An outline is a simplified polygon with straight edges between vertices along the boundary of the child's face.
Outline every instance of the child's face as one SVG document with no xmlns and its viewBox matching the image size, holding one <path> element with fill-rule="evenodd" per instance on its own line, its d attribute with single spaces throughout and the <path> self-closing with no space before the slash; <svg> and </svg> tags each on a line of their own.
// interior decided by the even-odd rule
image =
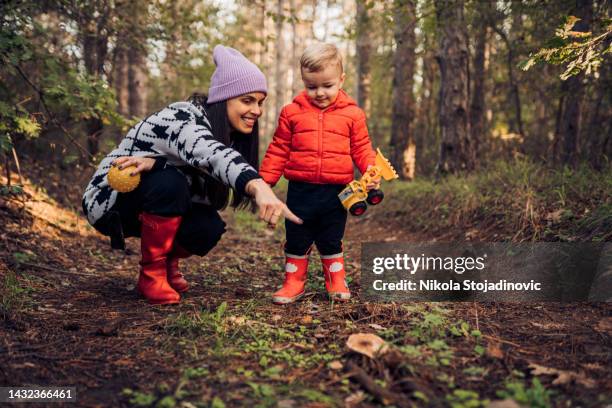
<svg viewBox="0 0 612 408">
<path fill-rule="evenodd" d="M 336 64 L 328 64 L 323 70 L 316 72 L 312 72 L 302 68 L 302 77 L 307 94 L 312 104 L 323 110 L 331 105 L 335 100 L 339 91 L 344 83 L 345 75 Z"/>
</svg>

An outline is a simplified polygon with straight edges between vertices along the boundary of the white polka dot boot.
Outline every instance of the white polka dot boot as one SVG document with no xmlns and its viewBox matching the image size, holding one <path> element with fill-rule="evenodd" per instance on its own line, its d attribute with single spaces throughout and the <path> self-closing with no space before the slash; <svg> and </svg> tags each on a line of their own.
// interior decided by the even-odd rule
<svg viewBox="0 0 612 408">
<path fill-rule="evenodd" d="M 321 256 L 327 292 L 332 299 L 339 301 L 346 301 L 350 299 L 351 295 L 346 282 L 346 277 L 343 254 L 338 254 Z"/>
<path fill-rule="evenodd" d="M 308 255 L 298 256 L 286 254 L 285 271 L 285 278 L 282 288 L 273 294 L 273 303 L 278 304 L 287 304 L 295 302 L 303 296 L 306 290 L 304 290 L 307 276 L 308 262 Z"/>
</svg>

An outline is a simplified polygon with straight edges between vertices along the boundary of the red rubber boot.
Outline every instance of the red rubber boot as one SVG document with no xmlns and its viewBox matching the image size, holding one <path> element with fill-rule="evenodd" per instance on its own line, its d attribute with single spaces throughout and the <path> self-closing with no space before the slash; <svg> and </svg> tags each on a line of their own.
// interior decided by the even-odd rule
<svg viewBox="0 0 612 408">
<path fill-rule="evenodd" d="M 285 279 L 282 288 L 273 294 L 273 303 L 278 304 L 288 304 L 296 301 L 303 296 L 305 292 L 304 289 L 306 281 L 308 265 L 308 255 L 300 256 L 302 257 L 286 254 L 285 273 Z"/>
<path fill-rule="evenodd" d="M 341 253 L 334 255 L 321 257 L 324 272 L 326 288 L 329 295 L 332 299 L 339 301 L 347 301 L 350 299 L 351 295 L 345 280 L 346 276 L 343 254 Z"/>
<path fill-rule="evenodd" d="M 168 256 L 167 263 L 167 276 L 168 282 L 173 289 L 180 293 L 186 292 L 189 288 L 189 284 L 185 279 L 179 268 L 179 259 L 191 257 L 191 254 L 176 243 L 175 244 L 171 252 Z"/>
<path fill-rule="evenodd" d="M 181 217 L 165 217 L 147 213 L 142 213 L 140 219 L 142 224 L 141 231 L 141 248 L 142 258 L 140 263 L 141 267 L 137 286 L 137 290 L 148 299 L 150 304 L 172 304 L 179 303 L 180 299 L 180 295 L 169 285 L 167 278 L 167 258 L 173 246 L 175 236 L 181 222 Z"/>
</svg>

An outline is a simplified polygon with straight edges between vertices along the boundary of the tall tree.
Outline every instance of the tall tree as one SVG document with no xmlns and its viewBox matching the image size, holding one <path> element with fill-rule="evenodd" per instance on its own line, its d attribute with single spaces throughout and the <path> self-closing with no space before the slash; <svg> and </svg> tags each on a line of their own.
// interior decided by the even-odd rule
<svg viewBox="0 0 612 408">
<path fill-rule="evenodd" d="M 393 102 L 392 111 L 392 121 L 390 145 L 391 149 L 391 161 L 395 168 L 399 170 L 400 177 L 407 179 L 413 179 L 415 174 L 415 151 L 416 147 L 413 135 L 413 124 L 415 113 L 415 103 L 413 91 L 415 65 L 416 61 L 415 57 L 416 37 L 415 33 L 416 21 L 416 0 L 394 0 L 394 17 L 396 48 L 393 59 L 394 74 L 393 78 L 392 95 Z"/>
<path fill-rule="evenodd" d="M 280 115 L 281 110 L 285 101 L 285 82 L 284 73 L 285 64 L 284 60 L 285 44 L 283 33 L 284 19 L 284 0 L 277 0 L 277 6 L 275 18 L 276 38 L 275 76 L 274 74 L 275 82 L 275 94 L 276 98 L 275 103 L 275 119 L 277 119 Z"/>
<path fill-rule="evenodd" d="M 468 83 L 469 73 L 468 66 L 469 62 L 468 39 L 464 15 L 464 0 L 435 0 L 435 4 L 438 28 L 440 32 L 440 49 L 437 57 L 441 76 L 439 106 L 440 104 L 439 118 L 441 133 L 441 141 L 440 154 L 437 169 L 438 173 L 451 173 L 463 170 L 470 170 L 474 168 L 476 159 L 473 144 L 469 131 L 468 105 L 469 101 L 469 88 Z"/>
<path fill-rule="evenodd" d="M 129 116 L 129 110 L 128 71 L 128 67 L 127 48 L 122 44 L 118 44 L 115 53 L 113 68 L 113 84 L 117 98 L 118 106 L 118 112 L 125 116 Z"/>
<path fill-rule="evenodd" d="M 128 99 L 129 111 L 130 116 L 139 118 L 143 118 L 147 112 L 147 82 L 148 72 L 146 64 L 147 49 L 146 51 L 145 25 L 148 16 L 146 3 L 141 0 L 134 0 L 129 3 L 127 10 L 129 13 L 127 17 L 131 23 L 130 38 L 131 45 L 128 50 L 127 54 L 128 64 L 128 87 L 129 95 Z"/>
<path fill-rule="evenodd" d="M 506 47 L 506 66 L 508 78 L 509 94 L 508 105 L 514 108 L 514 118 L 509 120 L 510 131 L 517 133 L 524 137 L 525 133 L 522 114 L 522 107 L 521 103 L 519 83 L 516 72 L 516 61 L 515 59 L 516 49 L 522 40 L 517 36 L 524 35 L 523 28 L 520 2 L 516 3 L 511 3 L 511 14 L 512 18 L 510 34 L 506 33 L 504 27 L 507 23 L 507 17 L 503 12 L 497 13 L 487 13 L 486 15 L 491 16 L 489 23 L 492 29 L 499 35 Z"/>
<path fill-rule="evenodd" d="M 370 112 L 370 92 L 371 78 L 370 65 L 371 43 L 371 28 L 369 10 L 371 6 L 367 0 L 356 0 L 356 53 L 357 99 L 358 105 L 368 113 Z"/>
<path fill-rule="evenodd" d="M 306 2 L 303 0 L 291 0 L 291 6 L 292 10 L 291 15 L 292 47 L 292 56 L 290 69 L 292 73 L 291 92 L 292 97 L 296 96 L 303 88 L 303 84 L 301 78 L 300 64 L 299 63 L 301 55 L 307 45 L 307 41 L 310 37 L 312 30 L 313 20 L 305 17 Z"/>
<path fill-rule="evenodd" d="M 89 0 L 82 2 L 72 2 L 61 4 L 58 8 L 77 24 L 77 35 L 82 50 L 83 64 L 87 73 L 95 80 L 103 80 L 105 63 L 107 63 L 109 38 L 112 33 L 110 25 L 113 16 L 114 4 L 109 0 L 98 1 Z M 98 117 L 91 117 L 84 122 L 87 133 L 87 148 L 93 158 L 99 151 L 99 141 L 103 128 L 103 123 Z"/>
<path fill-rule="evenodd" d="M 579 153 L 579 138 L 580 130 L 582 101 L 584 94 L 584 74 L 580 73 L 569 78 L 563 83 L 562 88 L 564 99 L 563 108 L 560 120 L 559 134 L 563 144 L 562 156 L 561 159 L 564 164 L 575 165 L 577 161 Z M 573 14 L 580 19 L 574 24 L 573 31 L 582 32 L 588 32 L 591 24 L 593 9 L 592 0 L 576 0 L 574 12 Z"/>
<path fill-rule="evenodd" d="M 602 168 L 602 162 L 607 155 L 609 155 L 612 147 L 612 110 L 610 107 L 612 104 L 612 94 L 609 89 L 612 89 L 612 73 L 610 68 L 610 64 L 603 64 L 599 79 L 593 84 L 596 88 L 596 90 L 590 111 L 590 119 L 586 130 L 581 133 L 587 137 L 585 144 L 589 160 L 594 167 L 598 169 Z"/>
<path fill-rule="evenodd" d="M 480 142 L 484 138 L 485 130 L 485 105 L 486 83 L 486 50 L 488 31 L 488 23 L 491 3 L 486 1 L 484 2 L 477 2 L 474 17 L 475 38 L 473 62 L 473 73 L 471 77 L 472 88 L 470 106 L 470 127 L 471 137 L 476 155 L 478 154 Z"/>
</svg>

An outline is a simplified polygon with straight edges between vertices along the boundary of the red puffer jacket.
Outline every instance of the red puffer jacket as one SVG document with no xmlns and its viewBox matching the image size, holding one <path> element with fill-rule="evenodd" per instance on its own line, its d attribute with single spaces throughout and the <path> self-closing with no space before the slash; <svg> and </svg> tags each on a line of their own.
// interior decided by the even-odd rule
<svg viewBox="0 0 612 408">
<path fill-rule="evenodd" d="M 335 102 L 323 110 L 310 103 L 305 91 L 298 95 L 293 102 L 282 109 L 277 130 L 263 160 L 259 173 L 268 184 L 275 185 L 282 174 L 289 180 L 323 184 L 347 184 L 353 180 L 353 161 L 363 174 L 369 165 L 374 165 L 376 154 L 372 148 L 368 133 L 365 114 L 344 91 L 340 90 Z"/>
</svg>

